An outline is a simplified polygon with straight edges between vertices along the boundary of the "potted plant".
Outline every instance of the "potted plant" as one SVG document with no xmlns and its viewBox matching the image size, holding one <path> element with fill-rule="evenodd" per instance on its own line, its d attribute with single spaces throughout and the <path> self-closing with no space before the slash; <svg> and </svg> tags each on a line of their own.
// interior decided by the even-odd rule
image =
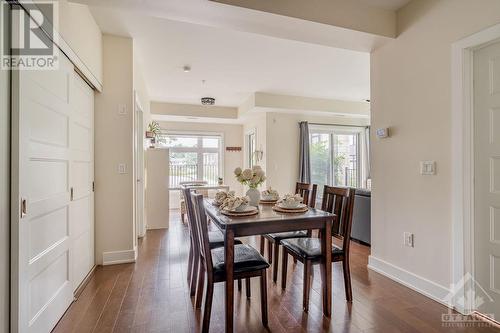
<svg viewBox="0 0 500 333">
<path fill-rule="evenodd" d="M 161 129 L 159 123 L 155 121 L 152 121 L 152 122 L 148 124 L 148 129 L 145 134 L 146 134 L 146 138 L 150 139 L 151 141 L 151 148 L 154 148 L 154 145 L 156 141 L 156 138 L 158 138 L 161 132 Z"/>
<path fill-rule="evenodd" d="M 249 204 L 253 206 L 258 206 L 260 199 L 260 193 L 257 187 L 261 185 L 266 179 L 265 172 L 261 167 L 256 165 L 249 169 L 242 170 L 241 168 L 236 168 L 234 172 L 237 180 L 243 185 L 247 185 L 250 189 L 245 193 L 250 199 Z"/>
</svg>

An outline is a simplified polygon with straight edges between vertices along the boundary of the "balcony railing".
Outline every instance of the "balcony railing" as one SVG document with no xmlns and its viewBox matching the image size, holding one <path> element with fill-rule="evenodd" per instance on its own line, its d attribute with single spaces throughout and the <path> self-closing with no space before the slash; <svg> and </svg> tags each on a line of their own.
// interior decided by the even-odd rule
<svg viewBox="0 0 500 333">
<path fill-rule="evenodd" d="M 218 180 L 219 174 L 219 169 L 217 164 L 204 164 L 202 167 L 203 169 L 201 174 L 199 174 L 198 169 L 199 168 L 197 164 L 186 164 L 182 165 L 170 164 L 169 170 L 170 180 L 170 188 L 179 188 L 181 182 L 192 181 L 197 181 L 201 180 L 206 181 L 211 185 L 216 185 Z"/>
</svg>

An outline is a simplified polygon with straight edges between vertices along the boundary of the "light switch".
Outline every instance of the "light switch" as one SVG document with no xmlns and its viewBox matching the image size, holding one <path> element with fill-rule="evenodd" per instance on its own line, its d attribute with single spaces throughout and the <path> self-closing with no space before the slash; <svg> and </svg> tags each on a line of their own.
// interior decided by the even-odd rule
<svg viewBox="0 0 500 333">
<path fill-rule="evenodd" d="M 122 163 L 121 163 L 119 164 L 118 165 L 118 173 L 121 174 L 126 174 L 126 164 Z"/>
<path fill-rule="evenodd" d="M 125 115 L 127 113 L 127 109 L 126 104 L 119 104 L 118 107 L 118 114 L 123 115 Z"/>
<path fill-rule="evenodd" d="M 421 175 L 435 175 L 436 173 L 436 162 L 434 161 L 421 161 L 420 164 L 420 171 Z"/>
</svg>

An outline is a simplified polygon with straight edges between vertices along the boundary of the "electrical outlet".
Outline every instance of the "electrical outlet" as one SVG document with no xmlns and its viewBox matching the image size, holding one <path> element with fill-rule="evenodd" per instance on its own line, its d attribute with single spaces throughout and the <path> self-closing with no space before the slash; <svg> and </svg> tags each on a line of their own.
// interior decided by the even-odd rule
<svg viewBox="0 0 500 333">
<path fill-rule="evenodd" d="M 121 163 L 119 164 L 118 165 L 118 173 L 121 174 L 126 174 L 126 164 L 122 163 Z"/>
<path fill-rule="evenodd" d="M 119 104 L 118 107 L 118 113 L 119 115 L 123 115 L 127 114 L 127 105 L 125 104 Z"/>
<path fill-rule="evenodd" d="M 404 245 L 408 247 L 414 247 L 414 234 L 409 232 L 404 232 Z"/>
<path fill-rule="evenodd" d="M 434 161 L 421 161 L 420 164 L 420 171 L 421 175 L 435 175 L 436 173 L 436 162 Z"/>
</svg>

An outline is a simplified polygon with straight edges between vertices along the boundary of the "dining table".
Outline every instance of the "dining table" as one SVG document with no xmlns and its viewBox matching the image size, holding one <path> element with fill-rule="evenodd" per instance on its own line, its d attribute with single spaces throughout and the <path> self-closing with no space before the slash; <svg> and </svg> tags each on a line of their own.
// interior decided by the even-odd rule
<svg viewBox="0 0 500 333">
<path fill-rule="evenodd" d="M 306 212 L 298 213 L 284 213 L 273 210 L 273 204 L 258 204 L 258 214 L 250 216 L 230 216 L 224 215 L 211 199 L 205 199 L 204 203 L 207 215 L 214 224 L 224 235 L 225 265 L 226 269 L 225 292 L 225 332 L 233 332 L 234 302 L 234 245 L 235 237 L 253 236 L 271 233 L 319 229 L 320 233 L 322 254 L 321 269 L 323 300 L 323 314 L 330 318 L 332 297 L 332 270 L 331 266 L 332 244 L 332 224 L 336 216 L 334 214 L 310 207 Z"/>
</svg>

